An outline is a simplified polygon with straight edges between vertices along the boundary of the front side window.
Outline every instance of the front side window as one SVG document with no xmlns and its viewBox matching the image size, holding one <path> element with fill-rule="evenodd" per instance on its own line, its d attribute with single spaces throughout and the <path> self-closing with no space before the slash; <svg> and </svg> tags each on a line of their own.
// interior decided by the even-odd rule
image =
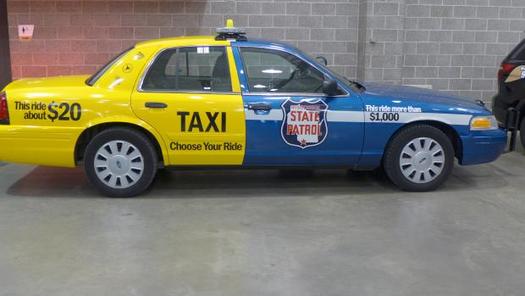
<svg viewBox="0 0 525 296">
<path fill-rule="evenodd" d="M 247 77 L 249 90 L 251 92 L 301 93 L 323 93 L 324 74 L 303 60 L 294 55 L 284 52 L 270 49 L 252 48 L 241 48 L 241 53 Z"/>
<path fill-rule="evenodd" d="M 187 91 L 210 92 L 231 92 L 231 81 L 229 69 L 228 59 L 225 47 L 188 47 L 184 48 L 177 48 L 165 50 L 159 55 L 149 69 L 144 79 L 142 86 L 142 90 L 159 91 Z"/>
</svg>

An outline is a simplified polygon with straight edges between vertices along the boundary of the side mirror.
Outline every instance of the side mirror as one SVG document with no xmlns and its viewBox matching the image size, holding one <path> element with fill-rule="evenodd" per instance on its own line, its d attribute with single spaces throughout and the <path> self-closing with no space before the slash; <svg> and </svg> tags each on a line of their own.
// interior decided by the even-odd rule
<svg viewBox="0 0 525 296">
<path fill-rule="evenodd" d="M 323 83 L 322 89 L 324 94 L 325 94 L 329 97 L 331 97 L 335 96 L 339 94 L 338 89 L 338 85 L 336 81 L 332 79 L 328 80 L 325 80 Z"/>
<path fill-rule="evenodd" d="M 321 56 L 317 56 L 316 59 L 317 61 L 321 63 L 325 66 L 329 65 L 328 64 L 328 60 L 325 57 Z"/>
</svg>

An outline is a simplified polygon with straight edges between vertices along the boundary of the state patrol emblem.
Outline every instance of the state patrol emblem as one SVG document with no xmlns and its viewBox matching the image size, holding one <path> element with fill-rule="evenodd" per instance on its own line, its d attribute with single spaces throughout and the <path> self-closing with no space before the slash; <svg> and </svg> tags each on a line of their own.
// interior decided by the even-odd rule
<svg viewBox="0 0 525 296">
<path fill-rule="evenodd" d="M 283 111 L 283 119 L 281 131 L 282 138 L 286 144 L 304 149 L 310 147 L 319 145 L 327 138 L 328 129 L 326 117 L 328 106 L 322 99 L 310 100 L 302 100 L 299 102 L 295 102 L 288 98 L 281 106 Z"/>
</svg>

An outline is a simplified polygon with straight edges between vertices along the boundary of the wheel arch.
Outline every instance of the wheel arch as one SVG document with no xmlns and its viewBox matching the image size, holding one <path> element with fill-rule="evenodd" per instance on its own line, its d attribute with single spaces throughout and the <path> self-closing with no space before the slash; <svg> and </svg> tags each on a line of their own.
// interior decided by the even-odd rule
<svg viewBox="0 0 525 296">
<path fill-rule="evenodd" d="M 456 158 L 461 159 L 463 151 L 463 147 L 460 135 L 452 126 L 446 123 L 440 121 L 434 120 L 419 120 L 410 122 L 398 128 L 390 137 L 387 142 L 386 148 L 388 147 L 397 134 L 398 134 L 403 130 L 409 127 L 416 125 L 426 125 L 434 127 L 442 131 L 450 140 L 453 146 L 455 155 Z"/>
<path fill-rule="evenodd" d="M 154 146 L 159 158 L 159 166 L 161 167 L 165 165 L 168 159 L 167 149 L 163 141 L 158 133 L 154 129 L 143 122 L 119 119 L 120 120 L 114 120 L 96 123 L 91 125 L 83 131 L 77 139 L 75 144 L 74 155 L 74 160 L 76 165 L 80 164 L 83 160 L 85 150 L 90 140 L 99 133 L 110 128 L 119 127 L 131 128 L 142 133 L 148 137 Z"/>
</svg>

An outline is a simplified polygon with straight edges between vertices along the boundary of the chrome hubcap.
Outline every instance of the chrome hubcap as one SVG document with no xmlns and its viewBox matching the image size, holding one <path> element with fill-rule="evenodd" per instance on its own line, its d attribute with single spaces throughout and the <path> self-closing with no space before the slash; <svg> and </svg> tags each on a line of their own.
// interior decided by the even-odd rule
<svg viewBox="0 0 525 296">
<path fill-rule="evenodd" d="M 437 178 L 442 172 L 445 162 L 445 156 L 444 151 L 441 145 L 433 139 L 425 137 L 421 137 L 412 140 L 403 148 L 400 157 L 400 167 L 403 174 L 406 178 L 412 182 L 421 184 L 430 182 Z"/>
<path fill-rule="evenodd" d="M 144 169 L 144 159 L 141 153 L 135 146 L 128 142 L 119 140 L 118 140 L 105 143 L 97 152 L 95 156 L 94 166 L 96 174 L 100 181 L 112 188 L 124 189 L 132 186 L 141 179 Z"/>
</svg>

